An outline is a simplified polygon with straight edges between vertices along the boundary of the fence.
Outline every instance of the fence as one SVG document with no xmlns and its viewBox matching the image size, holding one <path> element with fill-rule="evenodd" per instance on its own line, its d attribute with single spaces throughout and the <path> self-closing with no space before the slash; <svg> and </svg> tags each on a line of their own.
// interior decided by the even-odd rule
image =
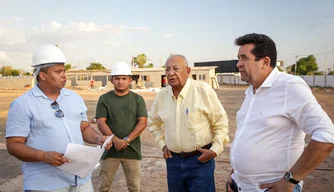
<svg viewBox="0 0 334 192">
<path fill-rule="evenodd" d="M 33 77 L 31 76 L 2 76 L 4 77 L 0 77 L 0 87 L 11 88 L 22 88 L 26 86 L 31 85 Z M 304 76 L 299 76 L 311 87 L 334 87 L 334 75 L 302 75 Z M 226 84 L 233 85 L 246 85 L 247 83 L 248 82 L 241 81 L 241 77 L 236 75 L 231 74 L 227 75 L 223 74 L 218 74 L 217 76 L 217 80 L 220 85 Z M 67 85 L 71 86 L 71 81 L 72 80 L 68 79 Z M 85 82 L 85 85 L 89 86 L 89 82 Z"/>
<path fill-rule="evenodd" d="M 334 87 L 334 75 L 303 75 L 301 76 L 300 77 L 311 87 Z M 241 82 L 241 77 L 236 75 L 226 75 L 218 74 L 217 77 L 218 82 L 220 85 L 225 84 L 234 85 L 247 84 L 246 82 L 242 81 Z"/>
</svg>

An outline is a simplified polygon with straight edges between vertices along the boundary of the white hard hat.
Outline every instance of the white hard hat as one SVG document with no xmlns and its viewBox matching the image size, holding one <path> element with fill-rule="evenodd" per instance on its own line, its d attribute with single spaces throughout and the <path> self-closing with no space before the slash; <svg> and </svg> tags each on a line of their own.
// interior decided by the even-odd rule
<svg viewBox="0 0 334 192">
<path fill-rule="evenodd" d="M 119 75 L 132 75 L 131 72 L 131 70 L 130 65 L 125 62 L 121 61 L 122 62 L 119 62 L 114 65 L 112 65 L 111 70 L 111 74 L 112 76 Z"/>
<path fill-rule="evenodd" d="M 60 49 L 56 46 L 51 44 L 40 46 L 39 49 L 34 52 L 32 59 L 32 67 L 36 67 L 44 64 L 61 63 L 66 63 L 66 59 L 64 55 Z"/>
</svg>

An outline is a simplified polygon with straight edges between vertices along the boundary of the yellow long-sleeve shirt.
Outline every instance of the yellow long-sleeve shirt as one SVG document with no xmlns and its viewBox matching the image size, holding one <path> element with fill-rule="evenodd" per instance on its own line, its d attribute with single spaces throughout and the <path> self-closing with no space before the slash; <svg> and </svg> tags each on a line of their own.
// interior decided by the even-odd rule
<svg viewBox="0 0 334 192">
<path fill-rule="evenodd" d="M 185 85 L 177 98 L 173 95 L 172 88 L 169 86 L 161 90 L 156 96 L 149 112 L 149 121 L 148 128 L 153 133 L 155 141 L 158 143 L 161 149 L 167 144 L 168 149 L 177 153 L 194 151 L 198 147 L 202 147 L 212 142 L 212 146 L 210 149 L 218 155 L 223 151 L 223 147 L 229 142 L 228 131 L 228 117 L 215 92 L 207 83 L 196 81 L 188 79 Z"/>
</svg>

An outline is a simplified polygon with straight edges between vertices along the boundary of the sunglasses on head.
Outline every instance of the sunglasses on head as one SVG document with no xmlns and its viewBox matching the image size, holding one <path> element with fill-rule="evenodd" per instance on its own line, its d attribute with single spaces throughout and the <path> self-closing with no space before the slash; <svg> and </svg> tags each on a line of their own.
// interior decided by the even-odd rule
<svg viewBox="0 0 334 192">
<path fill-rule="evenodd" d="M 55 112 L 55 116 L 58 117 L 64 117 L 64 113 L 59 109 L 59 105 L 55 100 L 51 105 L 52 108 L 56 110 Z"/>
</svg>

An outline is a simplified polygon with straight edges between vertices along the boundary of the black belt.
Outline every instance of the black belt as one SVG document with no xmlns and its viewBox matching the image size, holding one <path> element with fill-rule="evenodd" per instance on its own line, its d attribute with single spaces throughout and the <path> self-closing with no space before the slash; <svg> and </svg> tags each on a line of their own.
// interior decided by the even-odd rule
<svg viewBox="0 0 334 192">
<path fill-rule="evenodd" d="M 173 152 L 171 153 L 179 156 L 179 157 L 184 158 L 188 158 L 192 157 L 201 153 L 200 151 L 196 150 L 194 151 L 189 152 L 185 152 L 177 153 Z M 210 149 L 212 145 L 212 143 L 209 144 L 202 147 L 200 148 L 206 149 Z"/>
</svg>

